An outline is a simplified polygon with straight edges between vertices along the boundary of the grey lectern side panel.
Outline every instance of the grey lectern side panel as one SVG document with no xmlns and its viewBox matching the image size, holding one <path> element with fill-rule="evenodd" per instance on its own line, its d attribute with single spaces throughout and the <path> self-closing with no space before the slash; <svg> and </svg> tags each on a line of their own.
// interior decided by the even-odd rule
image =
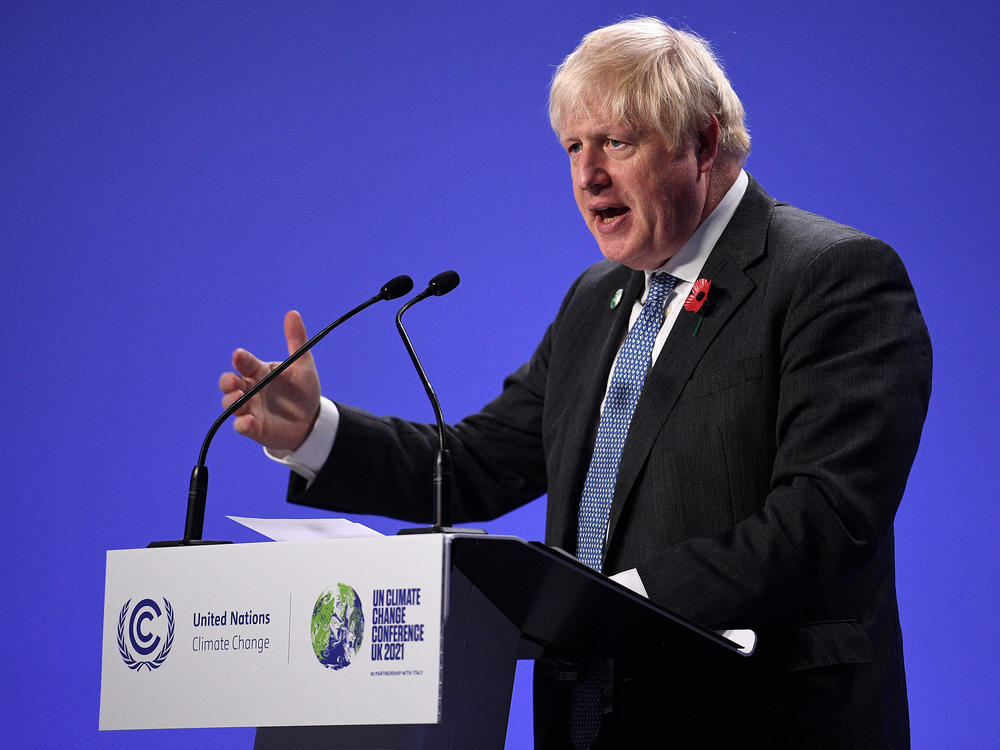
<svg viewBox="0 0 1000 750">
<path fill-rule="evenodd" d="M 504 746 L 520 631 L 462 572 L 453 568 L 449 574 L 448 617 L 443 630 L 443 654 L 440 721 L 435 725 L 268 727 L 257 728 L 254 750 L 465 750 L 469 748 L 502 750 Z"/>
<path fill-rule="evenodd" d="M 442 726 L 451 728 L 450 741 L 437 747 L 458 748 L 478 748 L 503 750 L 507 728 L 520 631 L 463 573 L 452 567 L 450 591 L 458 587 L 469 592 L 465 623 L 455 622 L 455 613 L 451 614 L 445 626 L 445 639 L 454 631 L 456 640 L 461 642 L 461 648 L 449 649 L 446 641 L 444 650 L 446 663 L 450 655 L 457 660 L 450 674 L 447 665 L 443 689 Z M 459 653 L 462 663 L 458 664 Z"/>
</svg>

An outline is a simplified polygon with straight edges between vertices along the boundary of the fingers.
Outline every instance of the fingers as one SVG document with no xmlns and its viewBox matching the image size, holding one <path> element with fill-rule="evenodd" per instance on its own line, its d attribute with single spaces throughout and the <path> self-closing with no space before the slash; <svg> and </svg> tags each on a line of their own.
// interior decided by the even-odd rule
<svg viewBox="0 0 1000 750">
<path fill-rule="evenodd" d="M 238 349 L 233 353 L 233 363 L 243 376 L 234 372 L 225 372 L 219 377 L 218 386 L 223 395 L 222 406 L 224 410 L 229 408 L 262 378 L 269 373 L 272 367 L 272 363 L 264 363 L 246 350 Z M 246 413 L 249 405 L 241 408 L 237 413 Z M 244 434 L 252 434 L 248 424 L 248 431 L 238 430 Z"/>
<path fill-rule="evenodd" d="M 239 348 L 234 351 L 232 358 L 233 366 L 245 379 L 251 383 L 258 381 L 268 374 L 272 368 L 273 363 L 263 361 L 245 349 Z M 308 339 L 303 321 L 299 313 L 293 310 L 287 313 L 284 320 L 284 331 L 288 348 L 288 353 L 292 354 L 305 344 Z M 240 388 L 245 388 L 248 382 L 242 381 L 233 373 L 225 373 L 220 377 L 219 384 L 220 390 L 227 392 Z"/>
<path fill-rule="evenodd" d="M 257 439 L 256 431 L 257 423 L 252 414 L 238 416 L 233 420 L 233 425 L 236 432 L 252 439 Z"/>
<path fill-rule="evenodd" d="M 237 371 L 245 377 L 254 381 L 258 381 L 262 378 L 267 375 L 271 368 L 269 363 L 265 363 L 249 352 L 241 348 L 239 348 L 234 351 L 232 359 L 233 365 Z"/>
<path fill-rule="evenodd" d="M 224 393 L 221 403 L 223 410 L 229 409 L 238 399 L 242 398 L 245 392 L 243 390 L 235 389 Z"/>
<path fill-rule="evenodd" d="M 244 380 L 234 372 L 225 372 L 220 377 L 218 383 L 219 390 L 224 394 L 228 394 L 232 392 L 244 389 Z"/>
<path fill-rule="evenodd" d="M 222 403 L 223 410 L 227 409 L 240 398 L 271 370 L 271 364 L 263 362 L 247 351 L 242 349 L 237 349 L 233 355 L 233 364 L 243 376 L 234 372 L 226 372 L 221 375 L 218 382 L 218 387 L 223 394 Z M 247 407 L 245 405 L 239 412 L 245 412 Z"/>
</svg>

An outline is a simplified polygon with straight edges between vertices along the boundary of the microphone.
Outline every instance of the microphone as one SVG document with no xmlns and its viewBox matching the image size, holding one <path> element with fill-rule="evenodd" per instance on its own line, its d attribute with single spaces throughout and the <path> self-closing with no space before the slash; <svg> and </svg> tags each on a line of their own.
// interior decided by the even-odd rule
<svg viewBox="0 0 1000 750">
<path fill-rule="evenodd" d="M 452 476 L 451 455 L 448 447 L 443 416 L 439 400 L 428 378 L 402 323 L 402 315 L 417 303 L 431 296 L 442 296 L 454 290 L 460 284 L 460 278 L 457 272 L 450 270 L 438 274 L 429 281 L 426 289 L 413 297 L 400 308 L 396 316 L 396 326 L 432 406 L 437 424 L 438 440 L 438 448 L 436 452 L 433 477 L 433 527 L 400 530 L 398 534 L 431 533 L 486 533 L 481 530 L 451 527 L 451 484 Z"/>
<path fill-rule="evenodd" d="M 395 299 L 408 293 L 413 287 L 412 279 L 404 274 L 387 281 L 378 293 L 340 317 L 310 339 L 251 388 L 219 416 L 209 430 L 203 442 L 197 463 L 193 469 L 190 481 L 184 537 L 180 540 L 151 542 L 148 547 L 162 547 L 228 543 L 202 540 L 208 480 L 206 461 L 207 452 L 214 435 L 226 420 L 334 329 L 358 313 L 379 301 Z"/>
</svg>

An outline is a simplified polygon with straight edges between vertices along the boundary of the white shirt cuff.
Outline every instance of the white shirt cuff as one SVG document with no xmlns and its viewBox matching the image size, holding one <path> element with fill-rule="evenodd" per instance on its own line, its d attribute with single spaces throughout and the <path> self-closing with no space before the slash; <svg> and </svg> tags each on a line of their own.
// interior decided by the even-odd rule
<svg viewBox="0 0 1000 750">
<path fill-rule="evenodd" d="M 337 406 L 327 398 L 321 397 L 319 414 L 313 429 L 299 448 L 294 451 L 271 451 L 265 447 L 264 452 L 269 458 L 286 466 L 309 482 L 313 481 L 325 462 L 333 446 L 339 426 L 340 415 Z"/>
</svg>

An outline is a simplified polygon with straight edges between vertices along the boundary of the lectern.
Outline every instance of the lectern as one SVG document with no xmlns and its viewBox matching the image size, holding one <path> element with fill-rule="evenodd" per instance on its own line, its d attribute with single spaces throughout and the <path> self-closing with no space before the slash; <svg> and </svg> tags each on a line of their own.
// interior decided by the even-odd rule
<svg viewBox="0 0 1000 750">
<path fill-rule="evenodd" d="M 258 726 L 255 749 L 503 748 L 516 659 L 548 657 L 585 658 L 635 653 L 636 645 L 675 652 L 705 668 L 730 668 L 746 658 L 736 643 L 653 604 L 555 549 L 512 537 L 448 534 L 379 538 L 113 551 L 108 553 L 100 725 L 102 729 L 233 726 Z"/>
</svg>

